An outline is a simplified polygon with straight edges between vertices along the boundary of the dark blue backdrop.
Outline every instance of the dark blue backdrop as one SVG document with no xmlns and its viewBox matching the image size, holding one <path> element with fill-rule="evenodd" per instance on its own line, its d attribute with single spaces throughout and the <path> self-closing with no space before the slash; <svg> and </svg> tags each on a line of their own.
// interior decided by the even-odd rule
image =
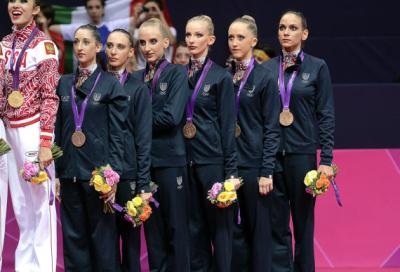
<svg viewBox="0 0 400 272">
<path fill-rule="evenodd" d="M 169 0 L 168 5 L 174 25 L 178 30 L 178 38 L 183 40 L 185 23 L 190 17 L 200 14 L 207 14 L 213 18 L 216 28 L 217 41 L 212 50 L 213 59 L 222 64 L 227 54 L 227 28 L 232 20 L 244 14 L 252 15 L 256 19 L 259 29 L 259 38 L 277 47 L 276 38 L 277 23 L 282 12 L 290 8 L 302 10 L 308 19 L 310 34 L 305 50 L 309 53 L 325 59 L 329 65 L 334 83 L 337 117 L 336 148 L 347 148 L 400 147 L 400 106 L 400 85 L 382 83 L 392 82 L 396 76 L 400 74 L 400 30 L 398 21 L 400 5 L 400 1 L 394 0 L 371 1 L 373 0 L 331 1 L 312 0 L 306 1 L 283 0 L 279 1 L 245 0 L 202 0 L 198 1 L 176 0 Z M 6 11 L 6 0 L 1 0 L 0 37 L 10 32 L 9 20 Z M 66 1 L 53 0 L 49 3 L 75 6 L 82 5 L 83 1 L 70 0 Z"/>
</svg>

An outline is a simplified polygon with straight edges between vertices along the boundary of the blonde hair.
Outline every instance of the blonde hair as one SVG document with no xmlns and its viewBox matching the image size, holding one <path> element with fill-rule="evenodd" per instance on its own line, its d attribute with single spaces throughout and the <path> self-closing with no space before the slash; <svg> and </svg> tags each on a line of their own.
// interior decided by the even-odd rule
<svg viewBox="0 0 400 272">
<path fill-rule="evenodd" d="M 257 32 L 257 27 L 255 19 L 252 16 L 246 15 L 243 16 L 238 18 L 234 20 L 231 24 L 238 22 L 245 24 L 250 32 L 254 35 L 255 38 L 257 38 L 258 30 Z"/>
<path fill-rule="evenodd" d="M 214 25 L 212 20 L 211 17 L 210 17 L 206 15 L 199 15 L 194 17 L 193 17 L 188 20 L 186 25 L 188 25 L 190 22 L 199 21 L 203 22 L 207 24 L 207 28 L 210 35 L 214 35 Z"/>
<path fill-rule="evenodd" d="M 151 18 L 143 22 L 139 28 L 140 29 L 147 26 L 157 27 L 164 38 L 169 38 L 169 33 L 166 26 L 165 25 L 160 19 L 156 18 Z"/>
</svg>

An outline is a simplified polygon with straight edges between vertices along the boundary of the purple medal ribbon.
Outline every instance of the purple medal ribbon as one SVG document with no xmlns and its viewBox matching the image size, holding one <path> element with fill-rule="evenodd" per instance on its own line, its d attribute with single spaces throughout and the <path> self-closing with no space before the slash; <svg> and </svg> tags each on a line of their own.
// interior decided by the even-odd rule
<svg viewBox="0 0 400 272">
<path fill-rule="evenodd" d="M 127 78 L 128 74 L 127 70 L 125 69 L 123 73 L 122 73 L 120 78 L 119 80 L 121 85 L 123 86 Z"/>
<path fill-rule="evenodd" d="M 72 99 L 71 100 L 72 109 L 74 117 L 75 129 L 76 131 L 80 131 L 82 126 L 86 109 L 88 101 L 96 86 L 101 75 L 101 72 L 99 72 L 96 79 L 94 84 L 90 92 L 86 97 L 82 103 L 80 112 L 78 112 L 78 108 L 76 102 L 75 87 L 74 83 L 71 89 L 71 95 Z"/>
<path fill-rule="evenodd" d="M 254 58 L 251 58 L 250 62 L 247 68 L 246 69 L 245 74 L 244 74 L 239 87 L 238 93 L 237 93 L 235 101 L 236 101 L 236 113 L 237 119 L 239 115 L 240 101 L 240 95 L 245 85 L 250 74 L 254 67 Z"/>
<path fill-rule="evenodd" d="M 292 74 L 287 85 L 288 86 L 285 86 L 284 77 L 283 65 L 282 60 L 282 56 L 280 57 L 279 66 L 279 80 L 278 78 L 279 88 L 280 94 L 283 106 L 284 111 L 285 110 L 289 109 L 290 99 L 294 81 L 297 75 L 299 69 L 296 69 Z M 302 50 L 300 53 L 300 57 L 303 62 L 304 56 L 304 54 Z"/>
<path fill-rule="evenodd" d="M 18 58 L 16 64 L 15 71 L 14 68 L 14 55 L 16 46 L 16 42 L 17 38 L 15 36 L 14 38 L 12 46 L 12 50 L 10 62 L 10 70 L 13 76 L 13 80 L 12 85 L 13 90 L 18 90 L 19 86 L 19 78 L 20 66 L 22 59 L 23 56 L 25 52 L 36 35 L 38 31 L 39 31 L 37 27 L 35 27 L 29 36 L 18 56 Z"/>
<path fill-rule="evenodd" d="M 343 205 L 342 203 L 340 194 L 339 189 L 334 179 L 332 178 L 330 181 L 334 189 L 336 200 L 339 206 L 342 207 Z"/>
<path fill-rule="evenodd" d="M 44 167 L 45 171 L 47 174 L 50 181 L 50 191 L 49 204 L 51 207 L 54 203 L 54 197 L 55 199 L 54 193 L 52 188 L 52 184 L 54 183 L 53 175 L 51 175 L 51 174 L 47 167 Z"/>
<path fill-rule="evenodd" d="M 162 72 L 166 67 L 169 63 L 166 59 L 164 59 L 157 69 L 154 76 L 152 80 L 152 85 L 150 91 L 150 96 L 152 97 L 157 85 L 158 80 Z M 143 73 L 143 80 L 145 77 L 145 73 Z"/>
<path fill-rule="evenodd" d="M 204 67 L 199 79 L 196 84 L 194 91 L 189 102 L 186 107 L 186 119 L 188 122 L 192 122 L 194 109 L 195 102 L 200 89 L 204 81 L 207 74 L 213 63 L 211 59 L 208 59 Z"/>
</svg>

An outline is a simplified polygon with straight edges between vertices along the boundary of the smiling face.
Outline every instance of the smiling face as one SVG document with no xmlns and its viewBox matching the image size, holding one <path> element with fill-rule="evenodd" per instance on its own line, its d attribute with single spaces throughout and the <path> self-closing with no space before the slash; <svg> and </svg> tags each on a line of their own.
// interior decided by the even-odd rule
<svg viewBox="0 0 400 272">
<path fill-rule="evenodd" d="M 159 28 L 155 25 L 142 25 L 139 29 L 139 48 L 147 62 L 154 64 L 164 56 L 165 51 L 169 45 L 169 39 L 163 36 Z"/>
<path fill-rule="evenodd" d="M 301 49 L 302 42 L 306 40 L 308 36 L 308 30 L 303 28 L 302 21 L 301 17 L 295 14 L 291 13 L 287 13 L 282 16 L 279 24 L 278 33 L 278 38 L 282 48 L 288 52 L 296 51 Z"/>
<path fill-rule="evenodd" d="M 240 61 L 246 60 L 252 58 L 252 50 L 254 46 L 255 46 L 257 42 L 257 38 L 253 35 L 246 24 L 241 22 L 235 22 L 229 27 L 228 34 L 228 43 L 230 51 L 234 59 Z"/>
<path fill-rule="evenodd" d="M 30 24 L 35 16 L 40 12 L 40 8 L 37 4 L 36 6 L 35 0 L 9 0 L 8 5 L 8 11 L 11 21 L 17 28 L 17 29 L 21 29 Z"/>
<path fill-rule="evenodd" d="M 207 22 L 199 20 L 195 20 L 193 21 L 189 21 L 186 26 L 185 41 L 189 50 L 190 54 L 196 59 L 206 56 L 208 53 L 209 46 L 211 46 L 215 41 L 215 36 L 210 34 L 208 28 Z"/>
<path fill-rule="evenodd" d="M 98 42 L 96 40 L 91 31 L 87 29 L 78 29 L 75 34 L 73 44 L 74 53 L 77 58 L 79 62 L 79 66 L 82 68 L 88 67 L 96 63 L 96 55 L 101 49 L 102 45 Z"/>
<path fill-rule="evenodd" d="M 129 39 L 124 33 L 120 32 L 113 32 L 108 36 L 106 46 L 106 53 L 109 64 L 112 70 L 117 71 L 125 68 L 128 59 L 132 57 L 134 53 L 134 50 L 130 43 Z"/>
</svg>

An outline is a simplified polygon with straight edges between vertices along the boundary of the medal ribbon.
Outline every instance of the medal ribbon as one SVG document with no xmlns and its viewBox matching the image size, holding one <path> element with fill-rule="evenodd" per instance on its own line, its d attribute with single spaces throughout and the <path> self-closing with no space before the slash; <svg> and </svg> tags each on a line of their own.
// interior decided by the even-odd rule
<svg viewBox="0 0 400 272">
<path fill-rule="evenodd" d="M 343 206 L 342 203 L 340 194 L 339 189 L 334 179 L 332 178 L 330 181 L 334 189 L 336 200 L 339 206 L 341 207 Z"/>
<path fill-rule="evenodd" d="M 19 78 L 20 66 L 22 59 L 23 56 L 25 52 L 36 35 L 38 31 L 39 31 L 37 27 L 35 27 L 29 36 L 18 56 L 15 69 L 14 71 L 14 55 L 16 47 L 16 42 L 17 38 L 15 34 L 12 46 L 12 50 L 10 62 L 10 70 L 13 76 L 12 86 L 13 90 L 18 90 L 19 86 Z"/>
<path fill-rule="evenodd" d="M 119 81 L 122 86 L 123 86 L 127 78 L 128 74 L 127 70 L 125 69 L 123 73 L 121 75 Z"/>
<path fill-rule="evenodd" d="M 245 85 L 250 74 L 254 67 L 254 58 L 251 58 L 250 62 L 242 78 L 237 95 L 236 96 L 235 103 L 236 101 L 236 113 L 237 119 L 239 115 L 240 101 L 240 95 Z"/>
<path fill-rule="evenodd" d="M 190 100 L 187 105 L 186 108 L 186 119 L 188 122 L 192 122 L 194 109 L 195 102 L 200 89 L 204 81 L 207 74 L 213 63 L 211 59 L 208 59 L 200 76 L 200 77 L 195 86 L 195 88 Z"/>
<path fill-rule="evenodd" d="M 292 74 L 288 82 L 287 86 L 285 86 L 284 77 L 283 65 L 282 56 L 280 56 L 279 67 L 279 75 L 278 82 L 281 99 L 284 111 L 289 109 L 290 99 L 294 81 L 298 73 L 299 68 L 296 69 Z M 303 62 L 304 56 L 304 54 L 302 50 L 300 53 L 300 57 Z"/>
<path fill-rule="evenodd" d="M 90 92 L 86 97 L 82 103 L 80 111 L 78 113 L 78 106 L 77 108 L 75 89 L 75 84 L 72 85 L 71 92 L 71 98 L 72 96 L 71 103 L 72 109 L 74 117 L 75 129 L 75 131 L 81 131 L 81 129 L 83 122 L 87 105 L 88 101 L 94 90 L 100 78 L 101 74 L 101 72 L 99 72 L 96 79 L 94 84 Z"/>
<path fill-rule="evenodd" d="M 162 72 L 166 67 L 169 63 L 166 59 L 164 59 L 159 66 L 156 71 L 154 76 L 152 80 L 152 85 L 150 91 L 150 96 L 152 97 L 157 85 L 158 80 Z M 143 80 L 144 82 L 145 74 L 145 70 L 143 73 Z"/>
</svg>

